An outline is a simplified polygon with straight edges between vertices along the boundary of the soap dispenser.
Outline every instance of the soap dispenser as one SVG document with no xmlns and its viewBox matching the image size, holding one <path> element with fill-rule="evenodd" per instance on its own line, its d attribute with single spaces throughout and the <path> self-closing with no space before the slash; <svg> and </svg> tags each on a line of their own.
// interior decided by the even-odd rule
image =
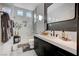
<svg viewBox="0 0 79 59">
<path fill-rule="evenodd" d="M 68 39 L 68 35 L 69 34 L 65 33 L 64 29 L 62 32 L 62 39 L 65 41 L 69 40 Z"/>
</svg>

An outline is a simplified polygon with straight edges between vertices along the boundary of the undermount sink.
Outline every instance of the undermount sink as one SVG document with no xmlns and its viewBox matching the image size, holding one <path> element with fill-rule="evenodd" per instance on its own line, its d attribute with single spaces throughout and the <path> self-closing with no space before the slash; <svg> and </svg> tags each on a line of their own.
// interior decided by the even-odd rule
<svg viewBox="0 0 79 59">
<path fill-rule="evenodd" d="M 64 40 L 66 39 L 61 39 L 64 41 L 72 41 L 70 39 Z"/>
</svg>

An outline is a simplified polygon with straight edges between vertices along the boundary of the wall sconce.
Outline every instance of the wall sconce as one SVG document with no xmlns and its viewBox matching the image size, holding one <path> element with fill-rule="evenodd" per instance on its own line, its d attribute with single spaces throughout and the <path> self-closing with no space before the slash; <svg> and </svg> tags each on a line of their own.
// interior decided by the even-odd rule
<svg viewBox="0 0 79 59">
<path fill-rule="evenodd" d="M 43 16 L 39 15 L 38 17 L 39 21 L 42 21 L 43 20 Z"/>
</svg>

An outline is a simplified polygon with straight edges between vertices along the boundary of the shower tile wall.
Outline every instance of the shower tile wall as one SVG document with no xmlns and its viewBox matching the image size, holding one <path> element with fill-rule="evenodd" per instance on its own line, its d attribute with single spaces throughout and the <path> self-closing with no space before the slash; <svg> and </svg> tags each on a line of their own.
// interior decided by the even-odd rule
<svg viewBox="0 0 79 59">
<path fill-rule="evenodd" d="M 19 10 L 20 9 L 24 11 L 24 13 L 29 11 L 32 12 L 32 11 L 20 8 L 9 5 L 0 4 L 0 9 L 3 7 L 8 7 L 12 9 L 11 15 L 10 16 L 11 20 L 14 20 L 14 22 L 19 22 L 17 23 L 23 24 L 23 21 L 26 21 L 27 22 L 27 26 L 26 27 L 22 27 L 19 34 L 20 35 L 22 39 L 20 40 L 24 41 L 24 40 L 28 41 L 28 39 L 33 38 L 33 14 L 32 17 L 28 18 L 30 17 L 26 17 L 25 13 L 23 17 L 19 16 L 16 15 L 16 10 Z"/>
</svg>

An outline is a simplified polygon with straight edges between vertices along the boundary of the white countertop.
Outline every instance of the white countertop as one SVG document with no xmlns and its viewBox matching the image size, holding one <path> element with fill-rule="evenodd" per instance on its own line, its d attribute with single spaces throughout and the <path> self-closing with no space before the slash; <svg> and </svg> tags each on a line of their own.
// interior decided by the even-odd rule
<svg viewBox="0 0 79 59">
<path fill-rule="evenodd" d="M 77 55 L 77 42 L 75 41 L 65 41 L 61 39 L 55 37 L 47 36 L 39 34 L 35 34 L 36 37 L 38 37 L 43 40 L 50 43 L 51 44 L 52 44 L 65 50 L 72 53 L 73 54 Z"/>
</svg>

